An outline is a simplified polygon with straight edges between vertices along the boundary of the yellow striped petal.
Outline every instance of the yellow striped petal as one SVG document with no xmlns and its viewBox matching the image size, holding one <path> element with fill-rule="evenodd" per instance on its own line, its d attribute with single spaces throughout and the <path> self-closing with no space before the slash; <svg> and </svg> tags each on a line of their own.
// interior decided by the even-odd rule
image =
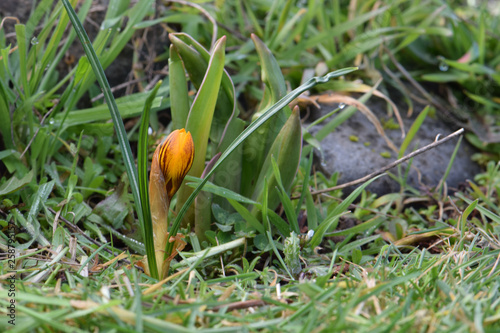
<svg viewBox="0 0 500 333">
<path fill-rule="evenodd" d="M 174 131 L 168 136 L 164 142 L 157 147 L 158 153 L 158 162 L 164 177 L 167 195 L 170 201 L 179 188 L 184 178 L 190 169 L 192 165 L 194 157 L 194 143 L 190 132 L 186 132 L 185 129 L 180 129 Z"/>
</svg>

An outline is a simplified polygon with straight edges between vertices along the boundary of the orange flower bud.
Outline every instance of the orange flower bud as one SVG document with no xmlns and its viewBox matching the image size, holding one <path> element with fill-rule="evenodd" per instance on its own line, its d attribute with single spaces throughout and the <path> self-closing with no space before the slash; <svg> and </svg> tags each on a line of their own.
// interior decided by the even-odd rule
<svg viewBox="0 0 500 333">
<path fill-rule="evenodd" d="M 183 129 L 172 131 L 172 133 L 156 149 L 153 156 L 151 167 L 149 187 L 149 194 L 155 251 L 158 271 L 161 277 L 166 276 L 169 265 L 169 260 L 164 260 L 164 251 L 169 238 L 168 225 L 167 219 L 170 202 L 172 198 L 179 188 L 184 178 L 190 169 L 192 165 L 194 157 L 194 144 L 191 134 Z"/>
<path fill-rule="evenodd" d="M 173 131 L 164 142 L 157 147 L 158 155 L 158 162 L 164 177 L 167 195 L 170 201 L 179 188 L 184 178 L 190 169 L 192 165 L 194 157 L 194 144 L 190 132 L 186 133 L 185 129 L 182 129 Z"/>
</svg>

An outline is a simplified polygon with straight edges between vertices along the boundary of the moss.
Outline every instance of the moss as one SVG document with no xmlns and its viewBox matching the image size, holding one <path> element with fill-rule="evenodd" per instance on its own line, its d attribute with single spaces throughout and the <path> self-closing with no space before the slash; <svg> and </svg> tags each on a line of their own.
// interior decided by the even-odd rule
<svg viewBox="0 0 500 333">
<path fill-rule="evenodd" d="M 382 119 L 381 120 L 382 125 L 385 131 L 386 130 L 395 130 L 400 128 L 399 124 L 396 122 L 395 122 L 393 118 L 389 118 L 388 120 Z"/>
<path fill-rule="evenodd" d="M 381 156 L 388 159 L 389 158 L 391 158 L 391 153 L 386 151 L 385 152 L 381 152 L 380 155 Z"/>
</svg>

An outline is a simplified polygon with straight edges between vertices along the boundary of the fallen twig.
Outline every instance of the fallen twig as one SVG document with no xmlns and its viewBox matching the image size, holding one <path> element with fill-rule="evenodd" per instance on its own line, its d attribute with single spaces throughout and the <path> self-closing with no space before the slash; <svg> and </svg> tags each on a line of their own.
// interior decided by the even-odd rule
<svg viewBox="0 0 500 333">
<path fill-rule="evenodd" d="M 265 301 L 258 299 L 254 299 L 256 300 L 250 300 L 244 301 L 234 302 L 227 304 L 218 305 L 212 308 L 213 311 L 218 311 L 223 308 L 226 308 L 226 311 L 230 311 L 244 309 L 251 307 L 260 307 L 266 305 Z"/>
<path fill-rule="evenodd" d="M 33 142 L 39 132 L 39 131 L 41 127 L 38 127 L 29 142 L 25 149 L 22 153 L 20 157 L 21 160 Z M 45 115 L 44 115 L 40 123 L 40 126 L 42 126 L 47 117 L 52 113 L 53 109 L 52 107 Z"/>
</svg>

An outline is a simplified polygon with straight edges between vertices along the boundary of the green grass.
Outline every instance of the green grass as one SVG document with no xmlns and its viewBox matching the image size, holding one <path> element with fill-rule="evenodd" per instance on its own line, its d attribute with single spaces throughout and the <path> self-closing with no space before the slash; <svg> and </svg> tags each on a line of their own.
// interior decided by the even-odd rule
<svg viewBox="0 0 500 333">
<path fill-rule="evenodd" d="M 371 1 L 345 2 L 241 1 L 180 3 L 154 8 L 152 0 L 120 1 L 106 9 L 104 25 L 92 41 L 81 40 L 89 52 L 64 73 L 57 66 L 79 33 L 67 28 L 68 22 L 85 21 L 94 3 L 82 1 L 75 16 L 68 17 L 63 1 L 39 0 L 28 22 L 5 21 L 0 33 L 0 250 L 0 330 L 16 332 L 389 332 L 500 332 L 500 210 L 497 197 L 500 189 L 499 147 L 497 133 L 500 86 L 500 13 L 485 2 L 473 8 L 458 1 Z M 340 109 L 336 117 L 322 119 L 323 129 L 315 138 L 302 127 L 304 142 L 295 177 L 287 159 L 277 157 L 283 140 L 297 139 L 296 118 L 287 105 L 307 90 L 319 95 L 328 91 L 365 94 L 359 100 L 391 97 L 391 92 L 398 90 L 411 113 L 415 98 L 431 105 L 415 121 L 398 153 L 402 157 L 424 119 L 432 110 L 468 130 L 465 139 L 482 150 L 472 157 L 485 167 L 462 191 L 448 196 L 444 182 L 453 165 L 453 157 L 438 187 L 424 193 L 407 186 L 402 172 L 392 174 L 402 185 L 400 192 L 377 196 L 365 190 L 366 182 L 347 197 L 339 189 L 317 196 L 313 192 L 337 185 L 337 175 L 325 176 L 313 167 L 313 147 L 357 110 L 352 107 Z M 174 197 L 170 231 L 183 233 L 187 246 L 171 263 L 169 277 L 162 281 L 143 273 L 139 260 L 152 251 L 145 199 L 147 164 L 159 139 L 186 122 L 202 130 L 211 141 L 200 158 L 199 169 L 211 160 L 206 180 L 188 175 L 185 198 Z M 103 71 L 129 46 L 135 47 L 131 72 L 142 80 L 148 78 L 144 71 L 147 35 L 160 32 L 183 32 L 169 36 L 175 47 L 162 49 L 152 61 L 156 69 L 169 64 L 169 76 L 162 71 L 152 93 L 137 83 L 127 96 L 114 98 Z M 179 223 L 196 196 L 207 203 L 208 231 L 200 234 Z M 258 183 L 221 183 L 236 157 L 247 160 L 232 180 L 251 174 Z M 207 100 L 215 111 L 213 124 L 187 117 L 193 104 L 202 113 Z M 219 95 L 210 90 L 216 83 L 202 83 L 206 69 L 217 71 L 222 89 Z M 259 164 L 248 158 L 248 147 L 259 149 Z M 8 322 L 11 302 L 15 301 L 15 326 Z M 164 114 L 172 114 L 173 124 L 160 121 Z M 102 91 L 107 102 L 91 100 Z M 220 63 L 208 63 L 215 53 Z M 348 229 L 337 229 L 338 224 L 349 224 Z M 153 133 L 148 136 L 148 118 Z M 255 134 L 267 138 L 260 143 Z"/>
<path fill-rule="evenodd" d="M 434 254 L 416 249 L 406 254 L 394 246 L 384 246 L 376 259 L 371 258 L 358 265 L 342 260 L 337 263 L 329 256 L 310 256 L 315 264 L 305 270 L 305 282 L 292 282 L 268 268 L 248 273 L 240 264 L 244 258 L 226 262 L 226 267 L 232 266 L 235 274 L 222 278 L 206 278 L 208 267 L 200 267 L 199 262 L 191 265 L 192 277 L 187 274 L 173 277 L 170 283 L 150 292 L 152 281 L 138 272 L 116 264 L 103 267 L 86 279 L 72 272 L 75 287 L 65 283 L 42 285 L 37 289 L 27 286 L 17 292 L 18 312 L 16 330 L 20 332 L 51 327 L 61 331 L 73 331 L 72 326 L 83 328 L 98 327 L 106 331 L 114 329 L 157 331 L 168 329 L 176 332 L 189 330 L 237 332 L 242 329 L 232 325 L 244 326 L 252 332 L 264 327 L 266 331 L 302 331 L 306 328 L 329 331 L 408 330 L 413 332 L 426 331 L 432 328 L 441 331 L 477 331 L 494 332 L 498 325 L 498 301 L 499 275 L 493 266 L 499 255 L 499 250 L 485 250 L 472 246 L 461 251 L 451 248 L 445 254 Z M 204 266 L 215 265 L 217 259 L 207 261 Z M 311 275 L 317 276 L 313 281 L 306 278 Z M 46 313 L 38 317 L 33 313 Z M 2 298 L 7 296 L 2 290 Z"/>
</svg>

